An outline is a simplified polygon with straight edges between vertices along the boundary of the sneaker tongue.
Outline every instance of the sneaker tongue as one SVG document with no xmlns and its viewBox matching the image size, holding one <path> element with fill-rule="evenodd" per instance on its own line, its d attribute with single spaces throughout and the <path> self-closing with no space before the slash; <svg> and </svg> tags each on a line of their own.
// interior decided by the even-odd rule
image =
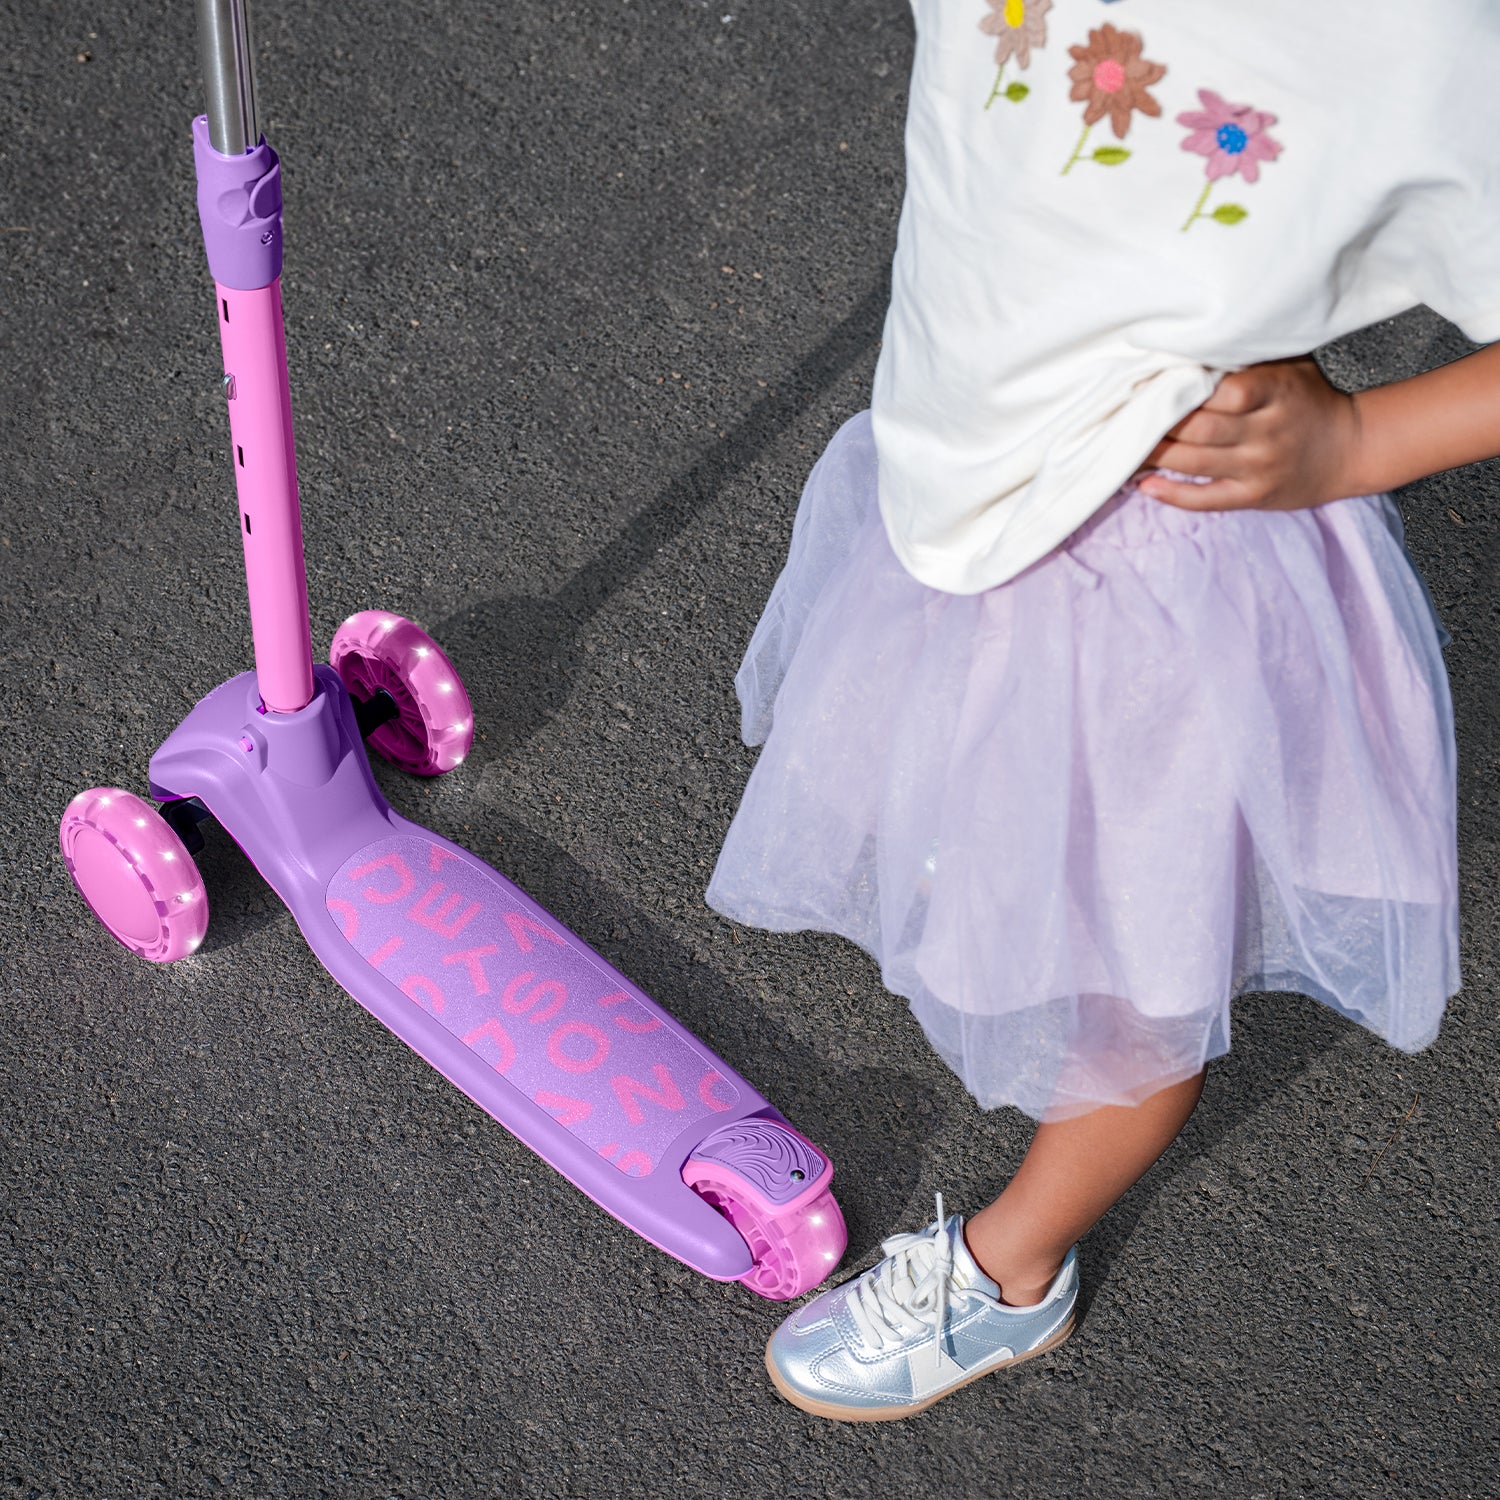
<svg viewBox="0 0 1500 1500">
<path fill-rule="evenodd" d="M 951 1279 L 954 1285 L 965 1290 L 976 1290 L 998 1301 L 1000 1296 L 1000 1288 L 977 1264 L 968 1250 L 962 1232 L 963 1219 L 955 1214 L 948 1221 L 946 1228 L 951 1238 L 953 1249 L 953 1263 Z"/>
</svg>

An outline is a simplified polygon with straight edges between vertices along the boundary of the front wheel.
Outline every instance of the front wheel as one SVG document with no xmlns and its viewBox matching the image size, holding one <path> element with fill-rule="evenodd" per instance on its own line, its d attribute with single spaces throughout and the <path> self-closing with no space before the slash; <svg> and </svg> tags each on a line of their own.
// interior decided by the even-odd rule
<svg viewBox="0 0 1500 1500">
<path fill-rule="evenodd" d="M 197 950 L 208 928 L 208 899 L 202 878 L 185 844 L 155 806 L 132 793 L 116 788 L 93 788 L 74 797 L 63 814 L 59 830 L 60 850 L 77 889 L 111 936 L 138 955 L 154 962 L 170 962 Z"/>
<path fill-rule="evenodd" d="M 460 764 L 472 746 L 474 727 L 472 707 L 459 675 L 437 643 L 413 622 L 383 610 L 367 610 L 350 617 L 337 629 L 330 646 L 329 660 L 355 699 L 367 700 L 384 691 L 394 703 L 395 715 L 369 732 L 368 744 L 385 759 L 412 774 L 435 776 Z"/>
</svg>

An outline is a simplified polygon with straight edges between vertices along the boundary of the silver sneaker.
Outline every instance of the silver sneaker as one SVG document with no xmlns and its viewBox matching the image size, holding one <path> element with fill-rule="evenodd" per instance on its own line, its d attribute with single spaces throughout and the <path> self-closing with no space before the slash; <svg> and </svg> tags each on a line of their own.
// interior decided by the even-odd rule
<svg viewBox="0 0 1500 1500">
<path fill-rule="evenodd" d="M 781 1324 L 767 1345 L 766 1364 L 774 1385 L 791 1403 L 812 1414 L 842 1420 L 886 1421 L 919 1413 L 954 1390 L 994 1370 L 1028 1359 L 1062 1343 L 1073 1331 L 1078 1282 L 1075 1245 L 1042 1300 L 1033 1307 L 1010 1307 L 999 1301 L 999 1287 L 975 1263 L 963 1241 L 961 1215 L 945 1216 L 939 1193 L 936 1222 L 920 1232 L 895 1236 L 883 1242 L 886 1259 L 854 1279 L 819 1295 Z"/>
</svg>

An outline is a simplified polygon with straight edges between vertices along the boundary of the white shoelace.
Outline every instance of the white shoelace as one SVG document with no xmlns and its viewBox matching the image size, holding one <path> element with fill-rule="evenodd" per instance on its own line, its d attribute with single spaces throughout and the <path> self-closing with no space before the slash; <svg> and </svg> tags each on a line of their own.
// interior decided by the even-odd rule
<svg viewBox="0 0 1500 1500">
<path fill-rule="evenodd" d="M 855 1281 L 846 1303 L 865 1344 L 879 1351 L 902 1343 L 927 1328 L 931 1331 L 934 1369 L 941 1364 L 942 1339 L 954 1262 L 952 1242 L 946 1230 L 942 1194 L 936 1193 L 936 1223 L 921 1231 L 894 1236 L 881 1243 L 887 1259 Z"/>
</svg>

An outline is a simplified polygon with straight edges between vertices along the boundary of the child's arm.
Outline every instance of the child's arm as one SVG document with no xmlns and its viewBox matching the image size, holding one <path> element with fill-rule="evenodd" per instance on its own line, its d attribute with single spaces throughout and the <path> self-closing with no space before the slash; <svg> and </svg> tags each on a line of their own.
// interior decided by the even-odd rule
<svg viewBox="0 0 1500 1500">
<path fill-rule="evenodd" d="M 1348 395 L 1333 389 L 1310 357 L 1257 364 L 1225 377 L 1209 400 L 1173 427 L 1148 457 L 1147 464 L 1210 477 L 1211 483 L 1191 485 L 1154 474 L 1141 480 L 1140 489 L 1166 503 L 1197 510 L 1248 508 L 1287 510 L 1316 505 L 1340 497 L 1385 491 L 1441 470 L 1500 455 L 1500 344 L 1496 344 L 1422 375 Z"/>
</svg>

